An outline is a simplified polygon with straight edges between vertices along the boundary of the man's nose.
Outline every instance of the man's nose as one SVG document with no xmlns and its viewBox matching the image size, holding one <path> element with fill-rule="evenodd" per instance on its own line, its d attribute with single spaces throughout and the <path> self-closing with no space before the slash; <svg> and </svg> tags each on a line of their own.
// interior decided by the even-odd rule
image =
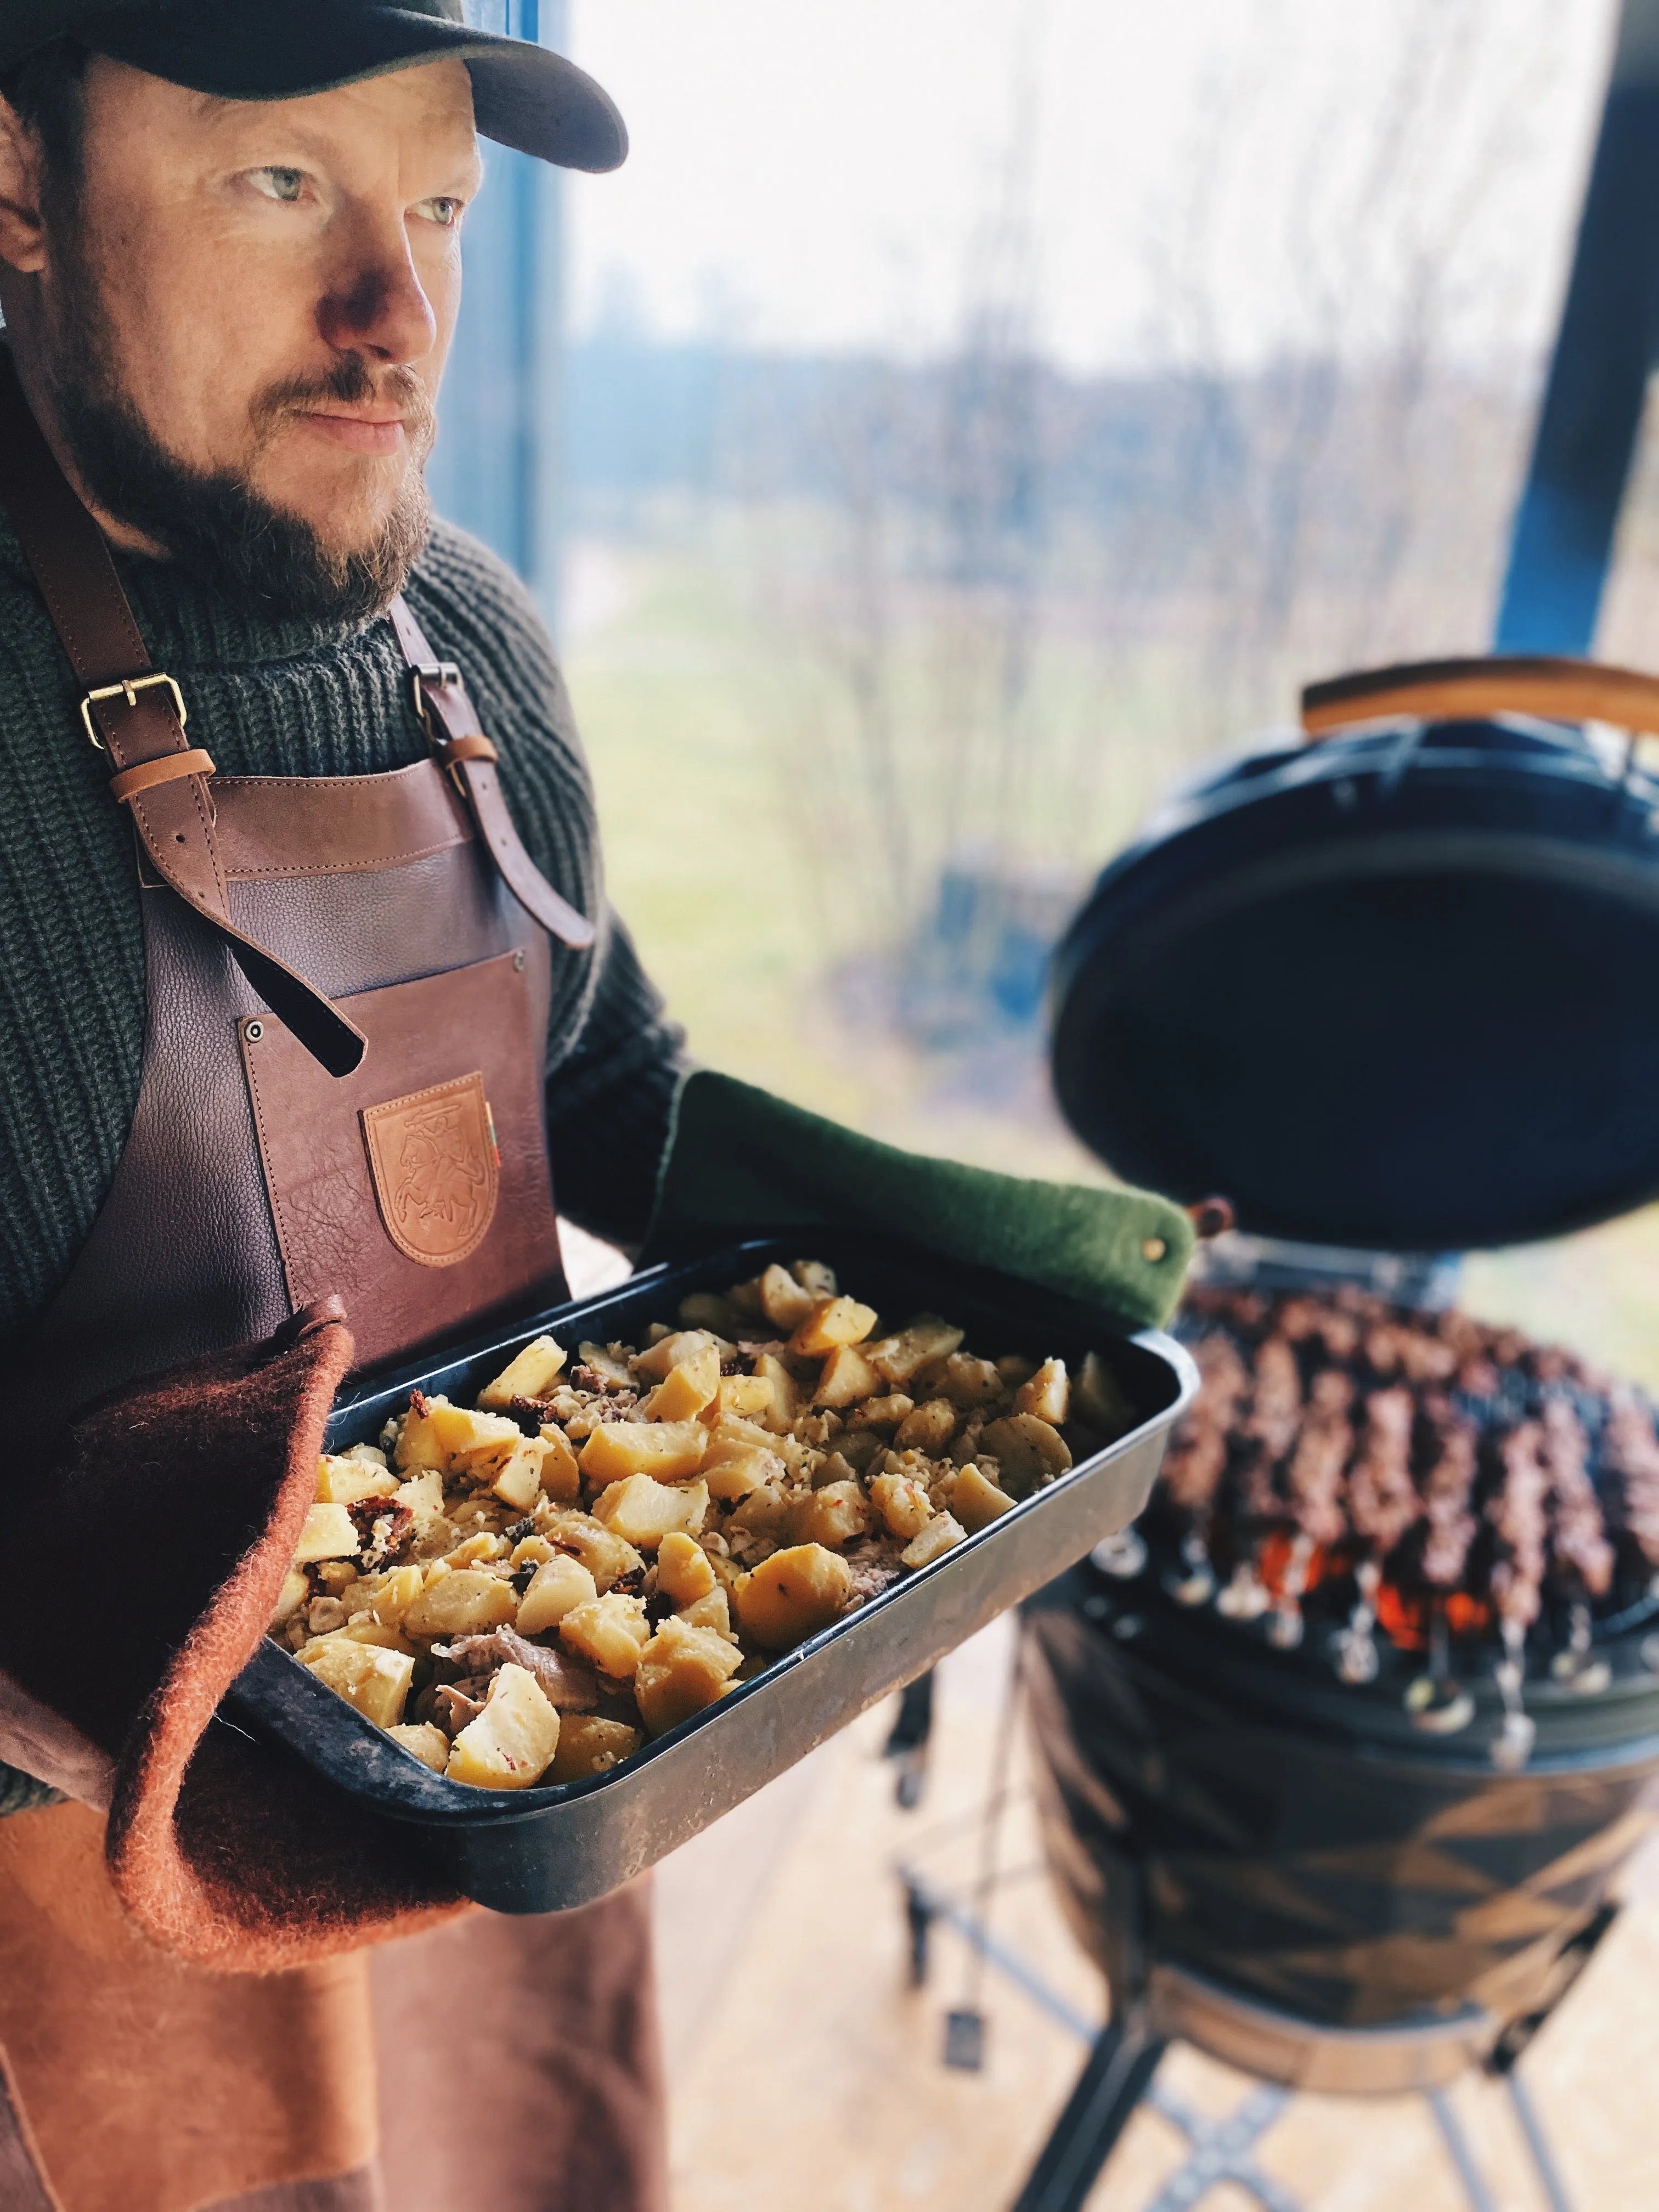
<svg viewBox="0 0 1659 2212">
<path fill-rule="evenodd" d="M 410 363 L 422 359 L 435 343 L 437 326 L 433 307 L 420 281 L 400 227 L 396 238 L 380 236 L 360 241 L 360 249 L 337 270 L 321 302 L 318 319 L 322 337 L 337 350 L 367 352 L 388 363 Z"/>
</svg>

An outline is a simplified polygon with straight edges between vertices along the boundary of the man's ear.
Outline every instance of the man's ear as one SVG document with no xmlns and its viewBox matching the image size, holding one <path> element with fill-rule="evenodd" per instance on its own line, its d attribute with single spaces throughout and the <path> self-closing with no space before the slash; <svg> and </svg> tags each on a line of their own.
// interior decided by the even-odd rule
<svg viewBox="0 0 1659 2212">
<path fill-rule="evenodd" d="M 3 98 L 0 98 L 0 259 L 19 274 L 38 274 L 46 261 L 45 231 L 41 210 L 42 160 L 39 138 Z"/>
</svg>

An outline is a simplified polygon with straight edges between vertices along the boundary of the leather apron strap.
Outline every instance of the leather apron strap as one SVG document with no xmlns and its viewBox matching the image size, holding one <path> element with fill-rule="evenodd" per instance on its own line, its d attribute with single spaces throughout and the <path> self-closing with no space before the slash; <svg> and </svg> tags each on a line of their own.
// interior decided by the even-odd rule
<svg viewBox="0 0 1659 2212">
<path fill-rule="evenodd" d="M 577 912 L 544 878 L 523 847 L 507 808 L 495 773 L 496 750 L 484 732 L 458 666 L 437 659 L 410 607 L 399 594 L 389 610 L 398 641 L 410 666 L 415 708 L 423 723 L 434 755 L 449 773 L 474 815 L 483 844 L 513 894 L 541 926 L 570 949 L 583 950 L 594 944 L 595 925 Z"/>
<path fill-rule="evenodd" d="M 222 934 L 249 981 L 332 1076 L 349 1075 L 362 1063 L 366 1046 L 362 1036 L 313 984 L 237 927 L 233 920 L 207 784 L 214 763 L 185 737 L 185 704 L 174 678 L 153 668 L 102 533 L 64 476 L 26 402 L 9 350 L 0 349 L 0 502 L 7 507 L 64 650 L 85 691 L 81 713 L 89 742 L 107 754 L 116 771 L 111 787 L 117 802 L 128 805 L 151 867 L 158 877 Z"/>
</svg>

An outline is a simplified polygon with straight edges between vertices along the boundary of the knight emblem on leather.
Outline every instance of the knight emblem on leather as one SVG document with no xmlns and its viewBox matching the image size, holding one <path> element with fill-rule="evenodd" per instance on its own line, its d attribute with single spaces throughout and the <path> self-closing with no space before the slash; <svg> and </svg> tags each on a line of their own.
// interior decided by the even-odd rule
<svg viewBox="0 0 1659 2212">
<path fill-rule="evenodd" d="M 499 1173 L 491 1116 L 482 1073 L 476 1073 L 363 1110 L 362 1117 L 380 1216 L 388 1235 L 404 1255 L 422 1265 L 445 1267 L 465 1259 L 476 1250 L 491 1225 L 497 1203 Z"/>
</svg>

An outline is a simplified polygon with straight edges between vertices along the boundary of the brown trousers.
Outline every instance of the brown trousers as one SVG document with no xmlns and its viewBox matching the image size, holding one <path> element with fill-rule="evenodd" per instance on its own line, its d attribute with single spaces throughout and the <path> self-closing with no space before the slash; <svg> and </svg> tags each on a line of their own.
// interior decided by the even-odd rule
<svg viewBox="0 0 1659 2212">
<path fill-rule="evenodd" d="M 666 2165 L 646 1883 L 580 1912 L 520 1921 L 478 1911 L 436 1931 L 292 1971 L 258 1976 L 214 1973 L 158 1951 L 124 1917 L 104 1871 L 101 1815 L 71 1802 L 0 1821 L 0 2204 L 8 2212 L 667 2212 Z"/>
</svg>

